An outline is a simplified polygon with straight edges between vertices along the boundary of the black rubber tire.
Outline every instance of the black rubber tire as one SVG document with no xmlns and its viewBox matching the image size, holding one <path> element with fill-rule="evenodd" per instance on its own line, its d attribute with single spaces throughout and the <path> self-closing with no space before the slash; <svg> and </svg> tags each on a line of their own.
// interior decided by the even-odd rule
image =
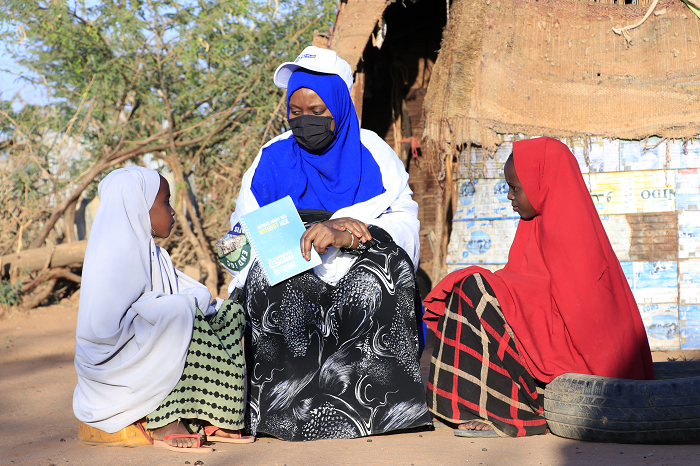
<svg viewBox="0 0 700 466">
<path fill-rule="evenodd" d="M 601 442 L 658 444 L 673 443 L 691 443 L 700 442 L 700 376 L 649 381 L 638 381 L 570 373 L 561 375 L 548 384 L 545 391 L 545 415 L 550 431 L 557 436 L 580 440 Z M 669 368 L 669 375 L 675 369 Z"/>
<path fill-rule="evenodd" d="M 696 377 L 700 376 L 700 361 L 690 360 L 692 361 L 678 361 L 660 362 L 654 363 L 654 368 L 655 376 L 656 380 L 667 379 Z"/>
</svg>

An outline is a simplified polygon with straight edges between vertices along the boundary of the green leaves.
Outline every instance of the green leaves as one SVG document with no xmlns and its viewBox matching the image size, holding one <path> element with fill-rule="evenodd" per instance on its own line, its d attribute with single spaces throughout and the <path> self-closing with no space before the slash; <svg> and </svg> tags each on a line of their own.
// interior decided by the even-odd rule
<svg viewBox="0 0 700 466">
<path fill-rule="evenodd" d="M 20 282 L 13 284 L 7 279 L 2 279 L 0 282 L 0 304 L 8 306 L 14 306 L 20 303 L 20 299 L 22 287 L 22 283 Z"/>
<path fill-rule="evenodd" d="M 198 211 L 207 234 L 216 237 L 234 206 L 240 177 L 264 142 L 285 129 L 286 117 L 282 91 L 274 87 L 272 76 L 279 63 L 292 60 L 311 41 L 314 30 L 328 30 L 335 16 L 336 0 L 152 0 L 91 2 L 51 0 L 0 0 L 0 41 L 8 54 L 27 70 L 21 77 L 41 87 L 49 98 L 43 105 L 11 110 L 12 97 L 0 103 L 0 167 L 0 177 L 4 182 L 13 172 L 28 173 L 24 184 L 11 183 L 0 189 L 1 214 L 0 253 L 29 219 L 38 218 L 20 240 L 29 243 L 44 221 L 55 222 L 47 217 L 76 195 L 92 195 L 100 178 L 132 157 L 138 165 L 145 153 L 174 159 L 182 165 L 185 176 L 194 173 L 198 184 L 187 189 L 198 194 Z M 20 199 L 19 189 L 33 191 L 43 202 L 25 206 L 10 199 Z M 85 176 L 94 176 L 85 188 L 82 182 Z M 18 27 L 25 38 L 18 41 Z"/>
</svg>

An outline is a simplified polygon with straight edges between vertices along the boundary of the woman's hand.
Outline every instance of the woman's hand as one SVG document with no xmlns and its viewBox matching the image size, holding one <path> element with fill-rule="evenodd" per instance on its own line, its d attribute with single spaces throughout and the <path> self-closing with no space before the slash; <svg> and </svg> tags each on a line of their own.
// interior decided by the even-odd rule
<svg viewBox="0 0 700 466">
<path fill-rule="evenodd" d="M 365 242 L 372 239 L 366 223 L 347 217 L 325 221 L 314 225 L 307 229 L 301 238 L 301 248 L 302 254 L 306 260 L 310 260 L 310 252 L 312 245 L 319 254 L 325 253 L 328 247 L 333 247 L 338 248 L 349 247 L 356 248 L 360 241 Z"/>
</svg>

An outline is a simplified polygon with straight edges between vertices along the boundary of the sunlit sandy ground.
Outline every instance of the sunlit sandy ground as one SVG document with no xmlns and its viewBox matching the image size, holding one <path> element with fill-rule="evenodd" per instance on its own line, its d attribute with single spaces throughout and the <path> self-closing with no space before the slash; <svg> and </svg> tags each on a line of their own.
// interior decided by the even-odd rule
<svg viewBox="0 0 700 466">
<path fill-rule="evenodd" d="M 78 303 L 67 301 L 61 304 L 35 310 L 28 314 L 16 314 L 0 323 L 0 465 L 185 465 L 202 461 L 204 465 L 360 465 L 557 465 L 682 465 L 687 466 L 700 465 L 700 445 L 681 445 L 671 446 L 596 444 L 563 439 L 550 435 L 519 439 L 469 439 L 453 437 L 451 430 L 445 428 L 351 440 L 333 440 L 304 443 L 288 443 L 269 438 L 261 438 L 252 445 L 229 445 L 217 447 L 214 453 L 207 455 L 178 454 L 150 447 L 128 448 L 91 447 L 81 444 L 77 438 L 77 423 L 72 413 L 72 396 L 76 378 L 73 367 L 74 335 Z M 700 359 L 700 351 L 654 353 L 655 361 L 664 361 L 670 358 Z M 430 347 L 422 357 L 423 374 L 427 375 Z"/>
</svg>

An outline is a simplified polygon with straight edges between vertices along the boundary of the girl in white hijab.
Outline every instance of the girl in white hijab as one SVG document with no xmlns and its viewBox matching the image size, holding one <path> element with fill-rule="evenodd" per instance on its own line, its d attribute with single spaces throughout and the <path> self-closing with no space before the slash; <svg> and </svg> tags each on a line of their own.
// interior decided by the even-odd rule
<svg viewBox="0 0 700 466">
<path fill-rule="evenodd" d="M 143 429 L 144 419 L 156 445 L 183 452 L 209 452 L 211 448 L 201 446 L 201 435 L 192 431 L 204 430 L 210 441 L 250 442 L 255 439 L 242 437 L 239 430 L 243 425 L 243 386 L 244 374 L 241 341 L 244 319 L 241 307 L 229 301 L 219 302 L 219 310 L 206 287 L 174 268 L 167 251 L 155 246 L 153 237 L 166 238 L 173 228 L 175 213 L 170 204 L 170 191 L 167 181 L 155 171 L 140 167 L 128 167 L 111 172 L 99 185 L 100 203 L 88 242 L 84 266 L 78 318 L 75 364 L 78 380 L 73 399 L 74 413 L 79 420 L 94 428 L 113 434 L 135 422 Z"/>
</svg>

